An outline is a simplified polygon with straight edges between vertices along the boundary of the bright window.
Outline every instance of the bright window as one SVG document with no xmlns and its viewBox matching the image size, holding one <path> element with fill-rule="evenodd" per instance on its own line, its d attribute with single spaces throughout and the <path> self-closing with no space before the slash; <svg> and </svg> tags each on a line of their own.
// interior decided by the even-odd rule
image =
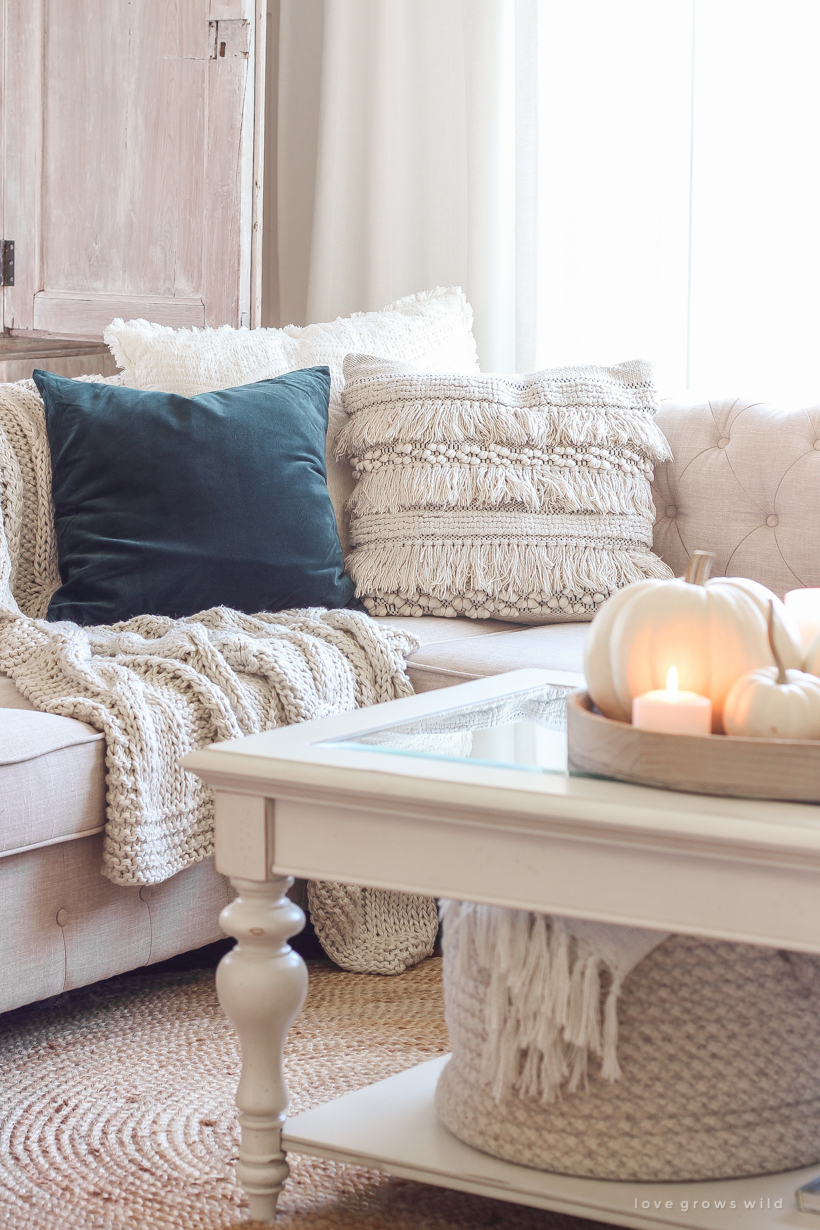
<svg viewBox="0 0 820 1230">
<path fill-rule="evenodd" d="M 642 357 L 654 358 L 660 392 L 745 393 L 766 398 L 820 400 L 820 92 L 817 65 L 820 54 L 820 2 L 814 0 L 541 0 L 539 7 L 539 301 L 536 366 Z"/>
</svg>

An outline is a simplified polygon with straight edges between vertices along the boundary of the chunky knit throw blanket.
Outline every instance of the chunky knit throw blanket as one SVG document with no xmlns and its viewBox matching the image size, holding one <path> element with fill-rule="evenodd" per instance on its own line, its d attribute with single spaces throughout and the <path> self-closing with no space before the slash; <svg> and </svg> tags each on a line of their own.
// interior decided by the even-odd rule
<svg viewBox="0 0 820 1230">
<path fill-rule="evenodd" d="M 51 498 L 50 461 L 42 402 L 32 381 L 0 387 L 0 668 L 38 709 L 85 721 L 106 735 L 107 815 L 103 871 L 113 882 L 124 885 L 155 884 L 213 853 L 213 792 L 179 765 L 186 753 L 211 743 L 377 703 L 412 693 L 404 660 L 417 641 L 358 612 L 312 609 L 251 616 L 219 607 L 182 620 L 144 615 L 117 625 L 85 628 L 67 622 L 49 623 L 42 618 L 59 580 Z M 434 901 L 337 885 L 311 886 L 311 913 L 334 958 L 348 968 L 384 973 L 399 972 L 431 952 L 438 926 Z"/>
<path fill-rule="evenodd" d="M 33 379 L 12 384 L 0 384 L 0 509 L 2 513 L 3 557 L 0 561 L 0 583 L 9 587 L 13 596 L 12 607 L 30 616 L 45 617 L 50 598 L 60 584 L 51 489 L 51 462 L 43 404 Z M 6 606 L 10 596 L 7 590 L 0 594 Z M 80 378 L 101 383 L 103 377 Z M 107 383 L 120 383 L 119 377 L 108 378 Z"/>
<path fill-rule="evenodd" d="M 412 645 L 401 633 L 379 627 L 369 616 L 349 611 L 308 610 L 249 616 L 218 607 L 183 620 L 145 615 L 111 627 L 84 628 L 68 622 L 51 623 L 0 610 L 0 669 L 39 710 L 83 720 L 106 735 L 108 801 L 103 871 L 113 882 L 130 885 L 158 883 L 213 852 L 213 805 L 211 789 L 179 766 L 186 753 L 212 743 L 411 694 L 403 657 Z"/>
</svg>

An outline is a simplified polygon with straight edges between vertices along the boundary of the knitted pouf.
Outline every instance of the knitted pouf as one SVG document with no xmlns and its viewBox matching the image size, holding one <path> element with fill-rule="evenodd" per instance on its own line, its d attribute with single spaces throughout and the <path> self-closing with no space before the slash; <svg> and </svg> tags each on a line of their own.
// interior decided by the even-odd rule
<svg viewBox="0 0 820 1230">
<path fill-rule="evenodd" d="M 524 1093 L 527 1051 L 513 1052 L 515 1070 L 504 1084 L 487 1072 L 487 1042 L 500 1014 L 492 1002 L 492 955 L 481 962 L 468 926 L 445 928 L 445 1010 L 453 1054 L 439 1081 L 435 1104 L 443 1124 L 464 1142 L 494 1156 L 541 1170 L 595 1178 L 640 1181 L 687 1181 L 749 1176 L 803 1167 L 820 1162 L 820 957 L 675 935 L 665 939 L 625 977 L 617 1007 L 617 1079 L 603 1079 L 597 1059 L 590 1061 L 586 1087 L 584 1080 L 565 1082 L 547 1098 Z M 600 990 L 606 994 L 608 979 L 604 973 Z"/>
<path fill-rule="evenodd" d="M 400 974 L 433 953 L 438 927 L 436 900 L 430 897 L 328 882 L 309 882 L 307 892 L 311 920 L 324 951 L 341 968 L 350 972 L 389 975 Z"/>
</svg>

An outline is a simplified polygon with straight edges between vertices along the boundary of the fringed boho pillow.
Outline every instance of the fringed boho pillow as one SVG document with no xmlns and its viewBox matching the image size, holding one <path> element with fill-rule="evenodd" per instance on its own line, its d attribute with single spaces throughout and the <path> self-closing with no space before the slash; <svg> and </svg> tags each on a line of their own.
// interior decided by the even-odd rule
<svg viewBox="0 0 820 1230">
<path fill-rule="evenodd" d="M 796 1169 L 820 1163 L 820 957 L 747 945 L 541 916 L 525 912 L 450 902 L 444 908 L 444 978 L 446 1019 L 453 1056 L 439 1078 L 435 1106 L 444 1125 L 462 1141 L 494 1156 L 537 1169 L 606 1180 L 672 1182 L 733 1178 Z M 643 956 L 635 940 L 645 936 Z"/>
<path fill-rule="evenodd" d="M 611 593 L 636 580 L 671 577 L 671 572 L 651 550 L 655 512 L 650 489 L 654 465 L 671 457 L 667 441 L 652 419 L 658 406 L 648 363 L 634 362 L 607 368 L 565 368 L 514 376 L 422 373 L 408 365 L 362 355 L 347 356 L 342 404 L 348 418 L 337 443 L 337 452 L 348 457 L 359 480 L 349 502 L 351 552 L 345 563 L 368 610 L 375 615 L 433 615 L 497 618 L 529 624 L 589 620 Z"/>
</svg>

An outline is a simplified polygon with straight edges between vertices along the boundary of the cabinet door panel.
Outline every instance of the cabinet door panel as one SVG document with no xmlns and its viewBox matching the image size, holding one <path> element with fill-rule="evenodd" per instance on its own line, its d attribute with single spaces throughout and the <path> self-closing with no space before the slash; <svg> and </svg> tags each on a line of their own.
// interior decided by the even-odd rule
<svg viewBox="0 0 820 1230">
<path fill-rule="evenodd" d="M 254 100 L 254 8 L 251 0 L 61 0 L 5 0 L 6 70 L 4 212 L 5 237 L 16 240 L 16 285 L 4 290 L 5 328 L 97 336 L 112 317 L 141 315 L 169 325 L 249 324 Z"/>
</svg>

